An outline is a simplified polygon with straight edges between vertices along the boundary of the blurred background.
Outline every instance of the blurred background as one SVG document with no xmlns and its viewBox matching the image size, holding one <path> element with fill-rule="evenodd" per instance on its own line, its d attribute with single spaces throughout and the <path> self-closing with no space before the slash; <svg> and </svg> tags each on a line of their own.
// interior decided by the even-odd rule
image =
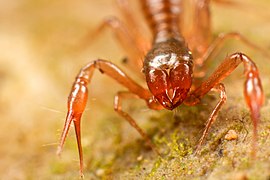
<svg viewBox="0 0 270 180">
<path fill-rule="evenodd" d="M 49 0 L 0 0 L 0 117 L 1 121 L 0 130 L 0 179 L 42 179 L 78 177 L 78 160 L 74 134 L 72 128 L 60 160 L 55 154 L 66 113 L 66 102 L 73 81 L 80 68 L 89 61 L 98 58 L 104 58 L 112 61 L 121 66 L 120 61 L 125 55 L 118 43 L 113 38 L 112 33 L 106 31 L 86 48 L 78 50 L 73 49 L 88 33 L 95 30 L 105 17 L 112 15 L 119 16 L 114 0 L 96 0 L 84 1 L 62 0 L 55 1 Z M 112 104 L 114 95 L 121 87 L 117 85 L 110 78 L 102 78 L 100 74 L 96 73 L 90 88 L 91 94 L 89 98 L 88 107 L 83 119 L 83 141 L 84 147 L 94 147 L 94 149 L 85 150 L 85 157 L 88 164 L 93 157 L 102 161 L 104 157 L 110 159 L 114 150 L 110 145 L 122 134 L 118 130 L 122 119 L 114 113 Z M 213 17 L 213 30 L 215 36 L 222 32 L 237 31 L 255 43 L 264 48 L 270 50 L 270 25 L 269 21 L 270 15 L 269 11 L 270 5 L 268 0 L 236 0 L 245 5 L 241 8 L 237 6 L 215 5 L 211 6 Z M 264 85 L 269 87 L 270 60 L 257 51 L 251 49 L 236 41 L 227 43 L 228 50 L 222 52 L 219 57 L 223 57 L 232 52 L 241 51 L 247 52 L 255 61 L 260 69 Z M 227 87 L 228 93 L 232 95 L 236 92 L 242 96 L 242 80 L 233 82 L 234 89 Z M 142 102 L 143 109 L 139 111 L 141 117 L 149 113 Z M 133 130 L 126 138 L 126 143 L 129 137 L 141 138 Z M 230 81 L 240 76 L 242 68 Z M 264 89 L 268 98 L 270 93 L 269 89 Z M 132 128 L 125 124 L 122 128 L 126 127 L 128 132 Z M 93 168 L 99 165 L 88 165 Z"/>
</svg>

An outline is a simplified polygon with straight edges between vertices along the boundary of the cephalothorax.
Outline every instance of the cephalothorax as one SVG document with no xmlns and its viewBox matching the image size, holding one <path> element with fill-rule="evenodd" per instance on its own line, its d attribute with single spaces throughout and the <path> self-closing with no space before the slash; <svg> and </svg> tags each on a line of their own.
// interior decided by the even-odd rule
<svg viewBox="0 0 270 180">
<path fill-rule="evenodd" d="M 192 82 L 192 78 L 193 60 L 190 52 L 183 41 L 177 40 L 173 38 L 167 40 L 163 42 L 156 43 L 150 51 L 146 56 L 144 60 L 144 71 L 148 87 L 151 92 L 161 105 L 167 109 L 171 110 L 180 105 L 186 98 L 191 87 Z"/>
<path fill-rule="evenodd" d="M 136 123 L 131 116 L 122 110 L 122 100 L 136 97 L 144 100 L 149 108 L 157 110 L 164 109 L 172 110 L 183 103 L 190 105 L 195 105 L 199 103 L 201 98 L 205 96 L 209 91 L 214 90 L 218 91 L 220 95 L 220 99 L 215 107 L 208 120 L 204 131 L 197 148 L 198 150 L 209 131 L 211 125 L 215 120 L 219 111 L 226 100 L 225 86 L 220 82 L 229 75 L 239 64 L 243 64 L 245 73 L 244 94 L 251 116 L 254 126 L 252 152 L 255 153 L 257 134 L 257 126 L 264 97 L 259 73 L 255 64 L 249 57 L 242 53 L 238 52 L 228 56 L 224 59 L 216 70 L 207 78 L 203 79 L 199 74 L 205 71 L 204 61 L 209 61 L 209 56 L 213 54 L 224 41 L 229 38 L 236 38 L 241 40 L 246 44 L 254 48 L 260 49 L 237 33 L 222 34 L 215 40 L 211 42 L 210 14 L 209 9 L 209 0 L 196 0 L 190 1 L 192 9 L 194 15 L 190 21 L 192 29 L 186 30 L 181 20 L 185 14 L 183 10 L 182 0 L 140 0 L 141 6 L 149 26 L 152 32 L 152 44 L 141 32 L 136 20 L 131 14 L 132 10 L 128 4 L 127 0 L 117 0 L 123 14 L 127 21 L 126 25 L 116 18 L 110 18 L 104 21 L 100 28 L 101 29 L 106 27 L 111 29 L 127 52 L 129 61 L 127 64 L 130 68 L 139 72 L 143 68 L 144 77 L 148 86 L 148 89 L 143 88 L 126 75 L 121 69 L 109 61 L 100 59 L 95 60 L 83 67 L 77 76 L 72 88 L 68 101 L 68 111 L 66 120 L 58 149 L 58 154 L 61 153 L 71 122 L 74 122 L 80 158 L 80 170 L 81 176 L 83 169 L 83 158 L 81 144 L 80 123 L 81 117 L 86 105 L 88 94 L 87 86 L 90 82 L 94 71 L 96 69 L 112 78 L 125 87 L 127 91 L 118 92 L 115 98 L 114 107 L 115 111 L 130 123 L 142 136 L 155 151 L 155 147 L 151 142 L 147 135 Z"/>
</svg>

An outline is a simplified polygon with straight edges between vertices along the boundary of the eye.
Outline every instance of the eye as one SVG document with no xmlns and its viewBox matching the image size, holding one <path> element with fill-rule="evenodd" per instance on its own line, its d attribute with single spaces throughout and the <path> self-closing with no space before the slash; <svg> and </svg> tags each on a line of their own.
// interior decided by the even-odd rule
<svg viewBox="0 0 270 180">
<path fill-rule="evenodd" d="M 145 69 L 143 68 L 142 67 L 141 71 L 144 75 L 145 72 Z"/>
</svg>

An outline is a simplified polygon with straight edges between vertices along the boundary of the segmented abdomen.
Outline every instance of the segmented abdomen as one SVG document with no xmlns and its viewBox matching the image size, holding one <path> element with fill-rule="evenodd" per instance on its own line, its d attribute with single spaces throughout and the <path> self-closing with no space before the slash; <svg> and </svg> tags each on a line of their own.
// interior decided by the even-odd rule
<svg viewBox="0 0 270 180">
<path fill-rule="evenodd" d="M 146 19 L 152 31 L 154 38 L 154 42 L 158 42 L 166 40 L 170 38 L 174 38 L 178 39 L 180 38 L 179 27 L 179 19 L 181 11 L 181 0 L 141 0 L 142 8 L 144 12 Z"/>
</svg>

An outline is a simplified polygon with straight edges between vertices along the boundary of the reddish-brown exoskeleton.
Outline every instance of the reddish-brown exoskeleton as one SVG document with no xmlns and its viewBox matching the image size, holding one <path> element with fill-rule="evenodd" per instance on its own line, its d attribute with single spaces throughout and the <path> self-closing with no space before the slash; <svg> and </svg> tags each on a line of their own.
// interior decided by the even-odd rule
<svg viewBox="0 0 270 180">
<path fill-rule="evenodd" d="M 127 113 L 122 110 L 121 105 L 123 99 L 137 97 L 144 100 L 149 108 L 156 110 L 164 109 L 172 110 L 184 102 L 187 105 L 196 105 L 209 91 L 214 90 L 219 92 L 220 98 L 209 118 L 202 136 L 199 141 L 197 149 L 199 149 L 208 133 L 211 126 L 217 117 L 219 111 L 227 99 L 224 86 L 221 82 L 225 78 L 232 73 L 238 65 L 243 64 L 246 79 L 244 85 L 244 94 L 254 126 L 252 152 L 255 153 L 257 134 L 257 126 L 264 97 L 258 70 L 254 62 L 245 54 L 238 52 L 227 56 L 214 72 L 209 77 L 204 80 L 198 75 L 205 70 L 205 63 L 213 53 L 217 51 L 224 41 L 229 38 L 235 38 L 239 39 L 246 44 L 254 48 L 258 48 L 237 33 L 222 34 L 215 40 L 211 42 L 210 14 L 209 9 L 209 0 L 193 0 L 189 2 L 191 8 L 188 10 L 193 14 L 191 22 L 191 28 L 187 31 L 181 20 L 185 14 L 181 0 L 141 0 L 140 3 L 147 22 L 152 32 L 152 45 L 140 30 L 136 20 L 132 15 L 132 10 L 128 4 L 127 0 L 119 0 L 118 3 L 127 21 L 126 26 L 116 18 L 110 18 L 104 21 L 100 28 L 108 27 L 113 31 L 129 55 L 128 59 L 132 69 L 143 70 L 144 76 L 149 89 L 146 89 L 136 83 L 129 77 L 118 67 L 109 61 L 100 59 L 95 60 L 83 67 L 77 76 L 68 99 L 68 111 L 58 150 L 59 155 L 61 151 L 71 124 L 73 122 L 75 126 L 80 159 L 80 170 L 81 176 L 83 169 L 83 157 L 81 144 L 80 121 L 86 105 L 88 94 L 87 86 L 90 82 L 95 69 L 112 78 L 125 87 L 127 91 L 117 93 L 115 97 L 114 107 L 115 111 L 130 123 L 142 136 L 153 149 L 156 149 L 146 134 Z"/>
</svg>

